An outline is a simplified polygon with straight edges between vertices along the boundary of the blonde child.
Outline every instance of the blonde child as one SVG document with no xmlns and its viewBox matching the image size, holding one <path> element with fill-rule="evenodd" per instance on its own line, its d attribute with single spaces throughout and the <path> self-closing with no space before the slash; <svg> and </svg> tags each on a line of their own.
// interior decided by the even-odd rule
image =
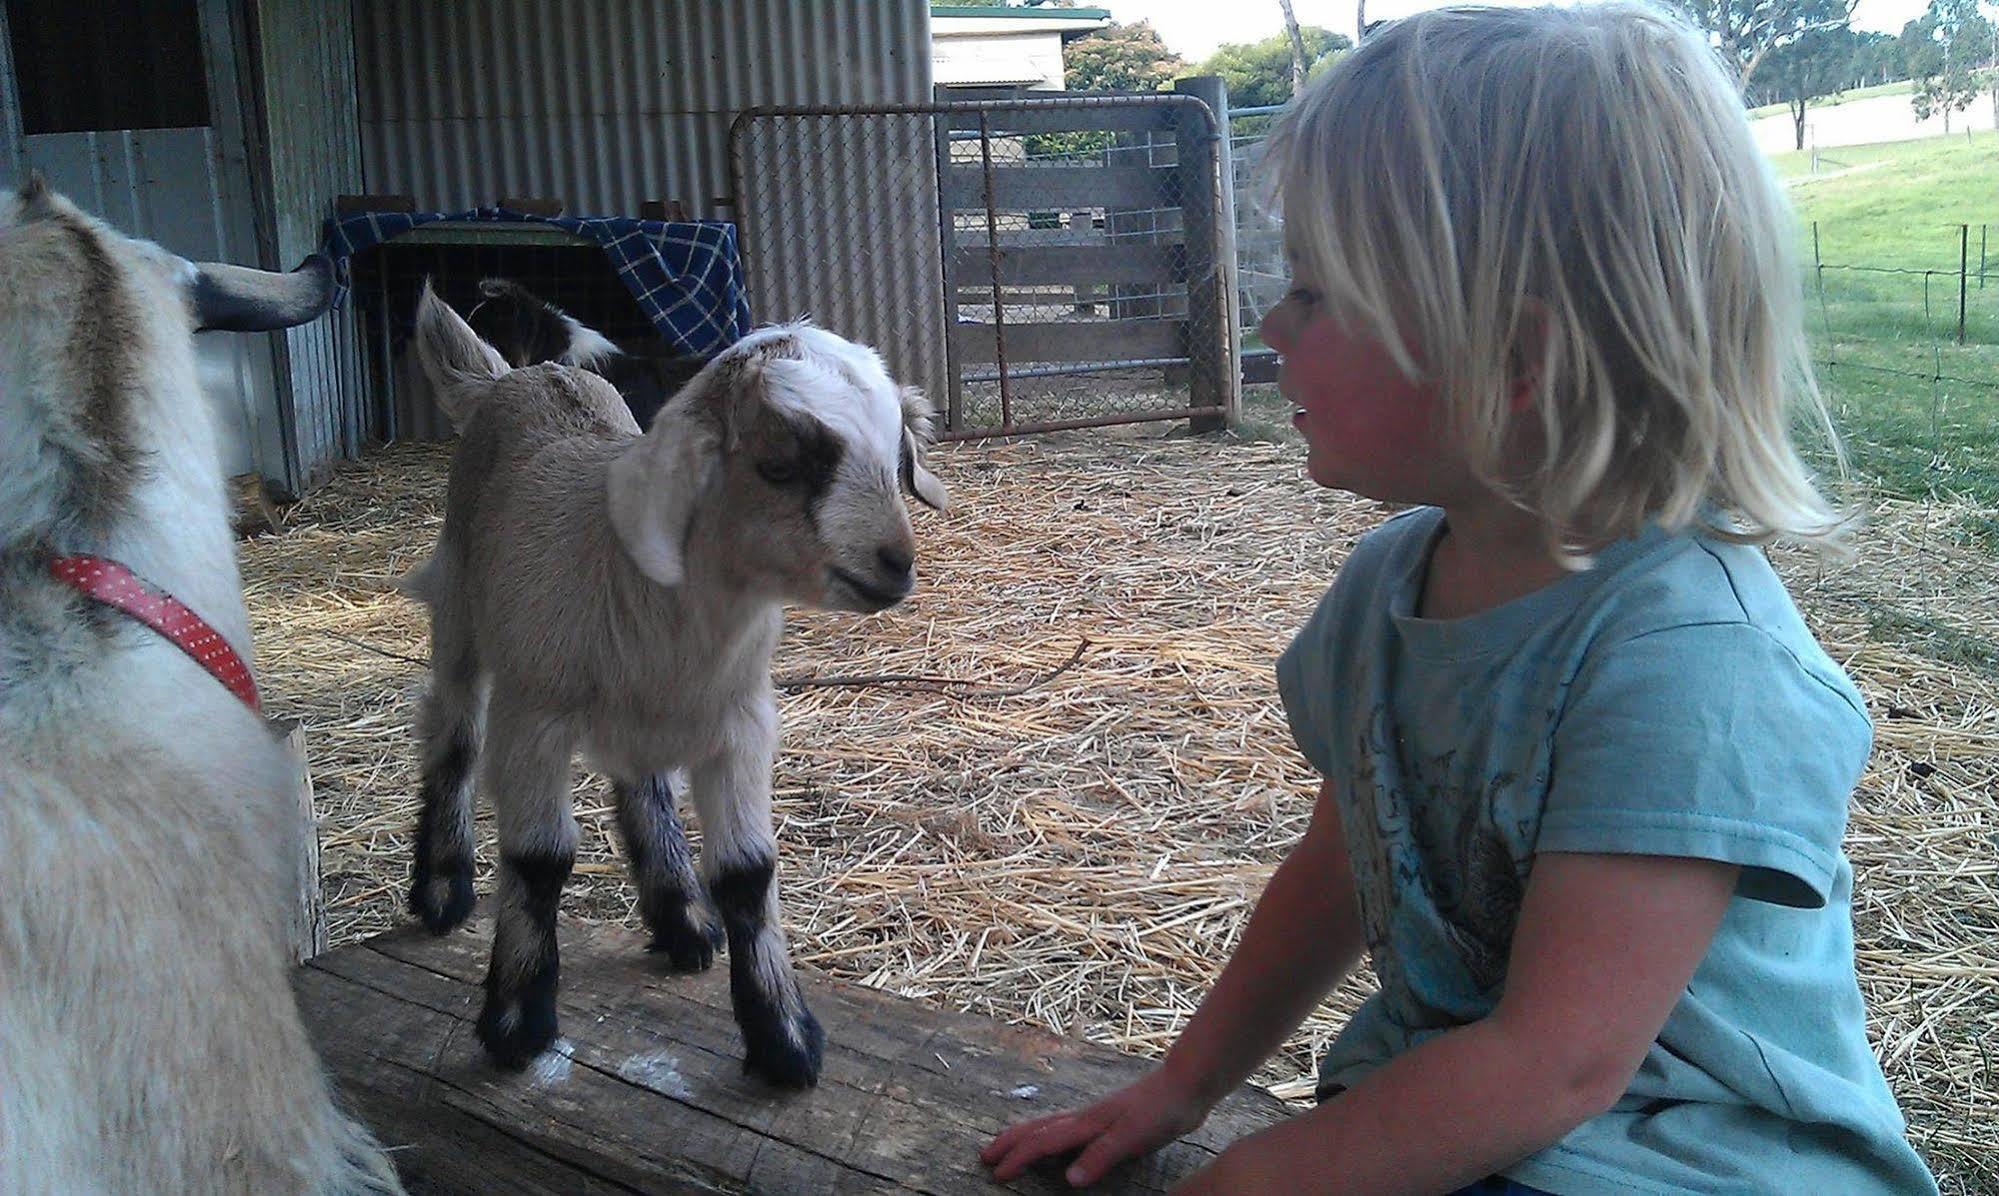
<svg viewBox="0 0 1999 1196">
<path fill-rule="evenodd" d="M 1078 1185 L 1193 1128 L 1267 1057 L 1367 951 L 1381 983 L 1322 1059 L 1318 1108 L 1233 1145 L 1185 1188 L 1196 1192 L 1775 1192 L 1820 1194 L 1935 1193 L 1868 1044 L 1853 963 L 1850 866 L 1840 851 L 1848 798 L 1872 743 L 1862 698 L 1812 638 L 1758 545 L 1778 536 L 1829 547 L 1841 522 L 1814 488 L 1786 433 L 1791 399 L 1823 419 L 1805 353 L 1785 202 L 1751 139 L 1738 94 L 1698 35 L 1658 10 L 1616 3 L 1577 8 L 1436 10 L 1384 27 L 1304 94 L 1270 144 L 1296 287 L 1263 323 L 1318 484 L 1412 505 L 1360 544 L 1277 668 L 1293 736 L 1324 779 L 1309 831 L 1273 876 L 1232 960 L 1159 1068 L 1096 1105 L 1009 1128 L 982 1155 L 1002 1181 L 1042 1158 L 1080 1151 L 1065 1173 Z"/>
</svg>

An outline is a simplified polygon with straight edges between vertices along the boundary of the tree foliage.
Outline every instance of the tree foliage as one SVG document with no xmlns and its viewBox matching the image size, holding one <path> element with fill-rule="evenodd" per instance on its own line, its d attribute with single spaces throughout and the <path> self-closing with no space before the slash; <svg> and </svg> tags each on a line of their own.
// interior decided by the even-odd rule
<svg viewBox="0 0 1999 1196">
<path fill-rule="evenodd" d="M 1699 27 L 1705 30 L 1726 61 L 1734 67 L 1739 85 L 1746 90 L 1768 56 L 1812 32 L 1848 26 L 1855 0 L 1681 0 L 1684 9 Z"/>
<path fill-rule="evenodd" d="M 1221 76 L 1227 84 L 1230 106 L 1236 108 L 1284 104 L 1290 97 L 1292 52 L 1287 34 L 1280 33 L 1254 43 L 1224 45 L 1197 67 L 1196 74 Z M 1353 45 L 1348 37 L 1317 26 L 1305 25 L 1298 30 L 1304 46 L 1308 79 L 1324 69 Z"/>
<path fill-rule="evenodd" d="M 1904 59 L 1915 85 L 1911 103 L 1919 120 L 1941 115 L 1948 133 L 1953 113 L 1967 109 L 1983 91 L 1993 89 L 1997 111 L 1999 108 L 1999 54 L 1995 53 L 1993 23 L 1980 13 L 1978 0 L 1932 0 L 1924 16 L 1907 24 L 1900 39 Z"/>
<path fill-rule="evenodd" d="M 1854 64 L 1863 44 L 1859 35 L 1846 26 L 1834 29 L 1813 30 L 1773 51 L 1767 56 L 1758 80 L 1772 89 L 1789 108 L 1794 124 L 1795 149 L 1804 149 L 1807 110 L 1812 100 L 1837 93 L 1851 84 Z"/>
<path fill-rule="evenodd" d="M 1127 24 L 1113 23 L 1067 42 L 1064 47 L 1065 86 L 1068 90 L 1149 92 L 1170 88 L 1174 79 L 1186 73 L 1186 62 L 1168 48 L 1148 21 L 1141 20 Z"/>
</svg>

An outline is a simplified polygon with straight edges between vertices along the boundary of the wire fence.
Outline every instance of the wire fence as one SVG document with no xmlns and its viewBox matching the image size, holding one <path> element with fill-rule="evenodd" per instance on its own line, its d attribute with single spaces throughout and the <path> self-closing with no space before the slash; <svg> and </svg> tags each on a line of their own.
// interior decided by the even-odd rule
<svg viewBox="0 0 1999 1196">
<path fill-rule="evenodd" d="M 1231 183 L 1234 189 L 1235 234 L 1238 258 L 1238 296 L 1245 337 L 1244 352 L 1253 355 L 1261 346 L 1253 336 L 1258 320 L 1282 298 L 1288 287 L 1288 273 L 1283 256 L 1281 225 L 1266 199 L 1260 175 L 1263 146 L 1279 106 L 1232 108 L 1229 113 L 1231 137 Z"/>
<path fill-rule="evenodd" d="M 1807 291 L 1813 307 L 1812 333 L 1816 366 L 1860 480 L 1907 497 L 1964 499 L 1989 507 L 1999 504 L 1999 269 L 1991 225 L 1965 223 L 1925 229 L 1896 229 L 1890 242 L 1879 227 L 1811 223 Z"/>
</svg>

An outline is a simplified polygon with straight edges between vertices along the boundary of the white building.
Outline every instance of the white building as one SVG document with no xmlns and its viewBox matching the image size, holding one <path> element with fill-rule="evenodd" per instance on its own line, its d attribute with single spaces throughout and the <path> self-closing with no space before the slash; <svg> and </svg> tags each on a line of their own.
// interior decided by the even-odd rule
<svg viewBox="0 0 1999 1196">
<path fill-rule="evenodd" d="M 1005 7 L 935 4 L 930 7 L 933 75 L 937 86 L 957 88 L 1017 88 L 1037 90 L 1061 90 L 1064 84 L 1062 48 L 1063 42 L 1109 25 L 1111 13 L 1103 8 Z"/>
</svg>

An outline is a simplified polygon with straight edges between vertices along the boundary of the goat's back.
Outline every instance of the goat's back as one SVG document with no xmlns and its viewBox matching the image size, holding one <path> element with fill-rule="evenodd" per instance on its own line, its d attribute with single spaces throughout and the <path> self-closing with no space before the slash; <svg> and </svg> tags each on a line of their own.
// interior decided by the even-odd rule
<svg viewBox="0 0 1999 1196">
<path fill-rule="evenodd" d="M 463 543 L 479 510 L 495 504 L 507 490 L 518 484 L 529 461 L 550 446 L 569 440 L 622 444 L 640 433 L 628 408 L 608 383 L 583 369 L 545 364 L 511 371 L 493 382 L 468 419 L 452 455 L 446 499 L 445 541 Z"/>
<path fill-rule="evenodd" d="M 387 1193 L 401 1191 L 366 1133 L 337 1113 L 292 1001 L 282 915 L 291 871 L 285 806 L 271 798 L 290 789 L 290 761 L 258 720 L 223 691 L 195 695 L 142 679 L 118 699 L 157 711 L 170 701 L 186 725 L 103 720 L 0 735 L 0 870 L 10 889 L 33 899 L 0 902 L 0 1191 L 16 1196 L 147 1191 Z"/>
</svg>

